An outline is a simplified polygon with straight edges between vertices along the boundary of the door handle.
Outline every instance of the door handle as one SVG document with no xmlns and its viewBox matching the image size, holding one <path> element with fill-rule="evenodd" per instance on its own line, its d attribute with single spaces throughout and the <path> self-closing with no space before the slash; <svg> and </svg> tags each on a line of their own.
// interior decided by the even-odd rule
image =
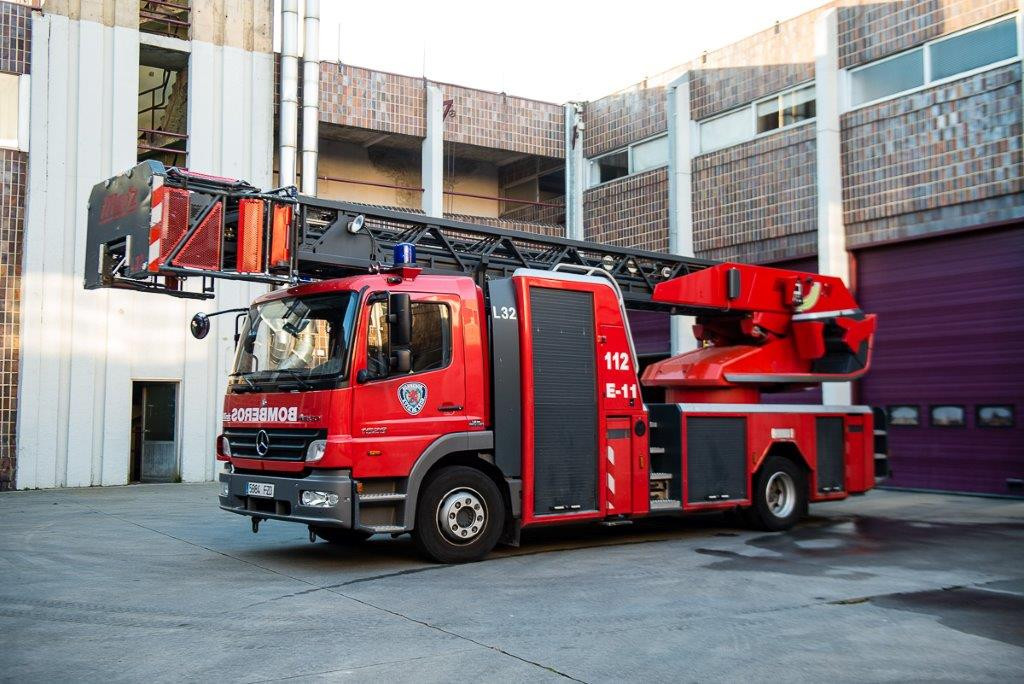
<svg viewBox="0 0 1024 684">
<path fill-rule="evenodd" d="M 440 406 L 439 406 L 438 410 L 442 412 L 455 412 L 463 410 L 463 405 L 445 404 Z"/>
</svg>

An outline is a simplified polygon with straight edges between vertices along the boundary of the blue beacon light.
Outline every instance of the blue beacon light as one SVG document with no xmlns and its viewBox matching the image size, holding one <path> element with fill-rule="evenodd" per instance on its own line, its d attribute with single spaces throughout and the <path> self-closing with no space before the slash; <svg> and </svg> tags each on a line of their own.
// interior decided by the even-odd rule
<svg viewBox="0 0 1024 684">
<path fill-rule="evenodd" d="M 416 255 L 415 246 L 410 243 L 399 243 L 393 246 L 393 252 L 394 264 L 397 266 L 410 265 L 414 265 L 416 261 Z"/>
</svg>

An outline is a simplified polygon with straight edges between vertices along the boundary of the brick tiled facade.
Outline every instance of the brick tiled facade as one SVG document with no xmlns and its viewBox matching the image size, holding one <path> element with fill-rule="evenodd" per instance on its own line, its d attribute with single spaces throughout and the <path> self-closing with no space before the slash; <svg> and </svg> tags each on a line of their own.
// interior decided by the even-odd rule
<svg viewBox="0 0 1024 684">
<path fill-rule="evenodd" d="M 691 67 L 691 117 L 695 120 L 704 119 L 791 87 L 814 78 L 814 31 L 815 23 L 825 7 L 802 15 L 695 60 Z"/>
<path fill-rule="evenodd" d="M 584 156 L 590 158 L 657 134 L 667 132 L 666 105 L 666 84 L 672 79 L 664 77 L 655 82 L 646 81 L 630 88 L 586 104 L 584 111 L 585 134 L 584 139 Z"/>
<path fill-rule="evenodd" d="M 16 150 L 0 149 L 0 290 L 2 297 L 0 304 L 0 490 L 12 489 L 14 485 L 20 337 L 21 260 L 27 188 L 28 154 Z M 0 71 L 18 74 L 30 73 L 29 58 L 31 47 L 31 9 L 23 5 L 0 2 Z"/>
<path fill-rule="evenodd" d="M 698 256 L 717 259 L 764 262 L 803 257 L 814 253 L 816 246 L 817 205 L 816 178 L 816 139 L 813 125 L 804 125 L 761 138 L 757 140 L 696 157 L 693 167 L 693 222 L 695 251 Z"/>
<path fill-rule="evenodd" d="M 31 44 L 31 8 L 27 6 L 5 2 L 0 2 L 0 72 L 24 74 L 29 72 L 29 67 Z"/>
<path fill-rule="evenodd" d="M 28 154 L 12 150 L 0 150 L 0 290 L 2 294 L 0 305 L 0 490 L 13 488 L 16 452 L 16 429 L 20 336 L 20 294 L 21 259 L 27 185 Z"/>
<path fill-rule="evenodd" d="M 847 68 L 878 59 L 919 45 L 931 39 L 957 31 L 1017 10 L 1017 0 L 909 0 L 882 2 L 861 0 L 855 3 L 843 3 L 839 10 L 839 59 L 841 68 Z"/>
<path fill-rule="evenodd" d="M 630 246 L 656 251 L 668 251 L 668 170 L 664 167 L 612 181 L 588 190 L 584 195 L 584 239 L 617 245 Z"/>
<path fill-rule="evenodd" d="M 559 158 L 564 157 L 563 138 L 564 115 L 562 106 L 493 92 L 438 83 L 444 99 L 453 101 L 446 122 L 444 140 L 492 149 Z M 321 122 L 382 132 L 421 137 L 426 136 L 425 107 L 427 82 L 423 79 L 324 61 L 321 65 Z"/>
<path fill-rule="evenodd" d="M 323 122 L 390 133 L 395 133 L 421 137 L 426 136 L 425 119 L 425 91 L 423 79 L 328 62 L 321 62 L 320 118 Z"/>
<path fill-rule="evenodd" d="M 1021 95 L 1021 67 L 1017 63 L 851 112 L 842 117 L 844 218 L 850 247 L 948 229 L 938 218 L 955 219 L 962 225 L 973 213 L 975 226 L 1024 213 L 1022 156 Z M 985 202 L 1004 196 L 1014 196 L 1007 202 Z"/>
<path fill-rule="evenodd" d="M 444 99 L 452 101 L 451 113 L 445 124 L 444 140 L 490 148 L 558 158 L 564 157 L 564 112 L 562 106 L 508 95 L 447 84 L 437 84 L 441 87 Z"/>
</svg>

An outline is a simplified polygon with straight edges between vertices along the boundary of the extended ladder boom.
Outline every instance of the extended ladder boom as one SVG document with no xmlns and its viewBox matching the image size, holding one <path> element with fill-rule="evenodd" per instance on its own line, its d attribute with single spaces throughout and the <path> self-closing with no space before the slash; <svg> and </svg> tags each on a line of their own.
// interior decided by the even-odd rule
<svg viewBox="0 0 1024 684">
<path fill-rule="evenodd" d="M 470 275 L 479 281 L 508 276 L 518 268 L 549 270 L 562 263 L 603 269 L 616 279 L 630 308 L 665 307 L 650 300 L 656 284 L 712 266 L 713 261 L 599 244 L 432 217 L 414 213 L 296 195 L 292 187 L 263 192 L 243 181 L 200 174 L 147 161 L 126 173 L 94 186 L 90 199 L 85 280 L 85 288 L 110 287 L 161 292 L 181 297 L 212 298 L 214 280 L 224 278 L 283 284 L 350 275 L 387 265 L 394 245 L 411 242 L 417 249 L 417 264 L 427 272 Z M 201 288 L 186 288 L 182 281 L 188 277 L 200 278 Z"/>
</svg>

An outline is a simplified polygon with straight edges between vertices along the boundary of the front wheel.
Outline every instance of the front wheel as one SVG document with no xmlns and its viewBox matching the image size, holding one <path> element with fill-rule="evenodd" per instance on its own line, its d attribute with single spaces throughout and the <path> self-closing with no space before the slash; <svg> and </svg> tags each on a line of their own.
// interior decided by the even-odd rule
<svg viewBox="0 0 1024 684">
<path fill-rule="evenodd" d="M 807 510 L 807 487 L 804 474 L 798 466 L 788 459 L 776 455 L 767 459 L 754 478 L 754 488 L 753 505 L 747 512 L 748 519 L 757 528 L 770 531 L 780 531 L 789 529 L 795 525 Z"/>
<path fill-rule="evenodd" d="M 505 505 L 501 494 L 493 480 L 479 470 L 463 466 L 451 466 L 440 470 L 429 479 L 421 491 L 417 505 L 416 522 L 412 535 L 415 544 L 420 552 L 431 560 L 441 563 L 461 563 L 479 560 L 492 550 L 499 540 L 505 521 Z"/>
</svg>

